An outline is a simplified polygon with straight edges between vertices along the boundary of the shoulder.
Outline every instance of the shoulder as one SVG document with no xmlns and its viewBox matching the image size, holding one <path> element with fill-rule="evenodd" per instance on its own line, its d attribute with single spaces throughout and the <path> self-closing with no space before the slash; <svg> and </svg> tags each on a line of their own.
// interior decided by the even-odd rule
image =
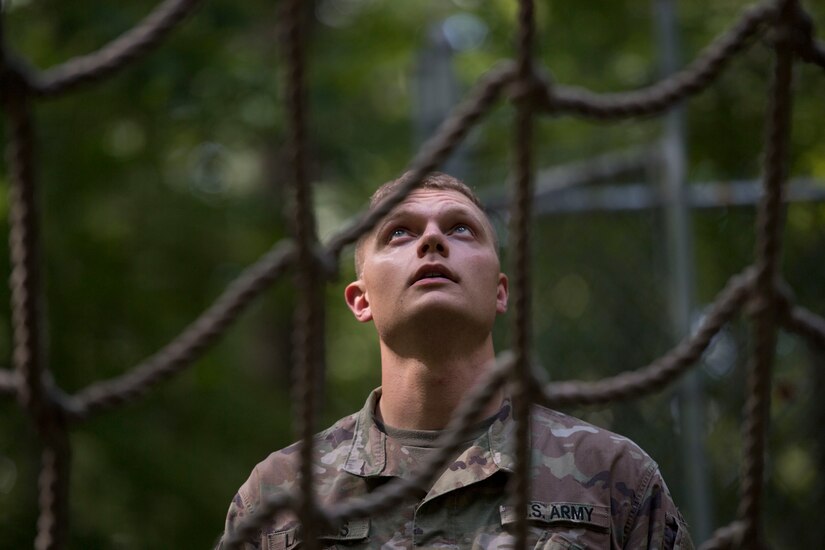
<svg viewBox="0 0 825 550">
<path fill-rule="evenodd" d="M 658 467 L 654 460 L 642 449 L 630 439 L 572 416 L 540 406 L 534 406 L 532 411 L 531 428 L 532 446 L 534 451 L 551 456 L 570 456 L 578 467 L 593 471 L 610 471 L 616 474 L 624 474 L 638 477 L 652 474 Z"/>
<path fill-rule="evenodd" d="M 635 443 L 627 438 L 574 417 L 542 407 L 534 407 L 531 419 L 531 441 L 534 459 L 538 463 L 534 469 L 534 497 L 542 501 L 564 501 L 601 510 L 610 518 L 611 528 L 618 540 L 627 541 L 633 529 L 648 532 L 651 508 L 674 508 L 655 461 Z"/>
<path fill-rule="evenodd" d="M 241 486 L 232 501 L 228 512 L 225 529 L 227 533 L 233 532 L 244 518 L 251 516 L 268 497 L 280 493 L 294 493 L 298 491 L 301 443 L 295 443 L 271 454 L 255 466 L 247 480 Z M 327 429 L 315 435 L 313 439 L 313 475 L 319 489 L 331 486 L 346 460 L 354 436 L 357 413 L 340 420 Z M 265 547 L 270 533 L 292 529 L 297 525 L 297 520 L 292 512 L 282 512 L 271 518 L 271 522 L 258 533 L 257 542 L 247 547 Z"/>
<path fill-rule="evenodd" d="M 302 446 L 300 441 L 272 453 L 255 466 L 249 478 L 241 487 L 238 494 L 247 508 L 254 508 L 263 496 L 275 492 L 285 492 L 296 490 L 300 467 L 300 453 Z M 343 418 L 325 430 L 315 435 L 313 439 L 313 461 L 316 471 L 337 472 L 345 462 L 354 437 L 357 413 Z"/>
<path fill-rule="evenodd" d="M 654 460 L 634 442 L 627 438 L 568 415 L 541 407 L 535 407 L 532 415 L 531 430 L 533 457 L 536 462 L 535 479 L 540 491 L 562 490 L 575 502 L 591 500 L 613 508 L 617 506 L 632 517 L 649 491 L 652 482 L 659 477 L 658 466 Z M 614 514 L 619 510 L 613 509 Z"/>
</svg>

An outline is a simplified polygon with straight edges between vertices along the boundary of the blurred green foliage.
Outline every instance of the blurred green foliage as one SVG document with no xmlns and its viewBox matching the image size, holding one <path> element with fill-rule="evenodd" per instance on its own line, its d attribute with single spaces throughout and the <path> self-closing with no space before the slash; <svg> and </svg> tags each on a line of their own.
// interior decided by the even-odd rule
<svg viewBox="0 0 825 550">
<path fill-rule="evenodd" d="M 287 233 L 290 200 L 284 150 L 283 64 L 277 35 L 278 9 L 271 2 L 214 0 L 205 3 L 160 49 L 105 82 L 36 106 L 37 172 L 41 205 L 48 358 L 57 382 L 69 392 L 124 372 L 164 345 L 202 311 L 238 273 Z M 73 431 L 71 548 L 206 548 L 219 536 L 228 502 L 257 460 L 294 439 L 289 393 L 292 285 L 286 278 L 278 283 L 195 365 L 142 400 L 98 416 Z M 480 20 L 486 33 L 478 46 L 455 54 L 455 66 L 464 90 L 495 62 L 512 56 L 516 3 L 508 0 L 397 1 L 381 0 L 319 0 L 312 4 L 309 86 L 311 161 L 321 235 L 328 236 L 363 205 L 373 188 L 402 171 L 415 150 L 412 114 L 413 64 L 431 26 L 459 13 Z M 596 378 L 645 365 L 673 345 L 667 314 L 667 249 L 662 212 L 560 215 L 535 220 L 535 357 L 551 378 Z M 816 393 L 823 388 L 823 359 L 793 335 L 782 335 L 776 365 L 767 517 L 771 541 L 777 548 L 822 547 L 822 535 L 809 528 L 823 496 L 823 409 Z M 651 5 L 627 0 L 587 5 L 571 0 L 538 3 L 538 56 L 556 81 L 606 91 L 637 88 L 657 78 L 657 57 Z M 693 182 L 758 178 L 771 57 L 769 49 L 758 42 L 688 106 L 689 177 Z M 98 48 L 135 24 L 156 4 L 153 0 L 6 1 L 6 41 L 33 64 L 44 68 Z M 747 347 L 747 322 L 738 322 L 725 330 L 733 348 L 719 368 L 700 370 L 708 392 L 707 439 L 716 526 L 734 518 L 737 502 L 740 416 Z M 328 366 L 322 427 L 359 407 L 369 390 L 380 383 L 376 339 L 371 327 L 355 323 L 341 301 L 343 284 L 355 277 L 348 258 L 328 292 Z M 30 547 L 36 524 L 37 443 L 32 427 L 14 402 L 0 401 L 0 548 Z M 754 241 L 752 208 L 721 208 L 694 214 L 697 311 L 710 302 L 726 280 L 752 260 Z M 670 388 L 655 397 L 602 409 L 577 409 L 572 412 L 635 439 L 659 461 L 679 502 L 684 498 L 676 405 Z M 658 118 L 599 125 L 566 118 L 542 119 L 535 130 L 538 168 L 657 140 L 663 128 Z M 803 305 L 825 313 L 825 208 L 819 203 L 788 208 L 784 271 Z M 801 65 L 797 70 L 791 175 L 825 179 L 825 111 L 822 70 Z M 510 169 L 512 108 L 502 105 L 470 136 L 468 181 L 485 193 L 501 191 Z M 731 25 L 747 1 L 683 1 L 679 14 L 686 60 Z M 10 319 L 7 308 L 0 312 L 0 348 L 10 358 Z M 496 335 L 499 350 L 508 346 L 505 320 Z M 3 273 L 9 273 L 6 244 L 0 250 Z M 0 216 L 7 219 L 7 200 L 2 193 Z M 0 186 L 9 187 L 4 166 Z"/>
</svg>

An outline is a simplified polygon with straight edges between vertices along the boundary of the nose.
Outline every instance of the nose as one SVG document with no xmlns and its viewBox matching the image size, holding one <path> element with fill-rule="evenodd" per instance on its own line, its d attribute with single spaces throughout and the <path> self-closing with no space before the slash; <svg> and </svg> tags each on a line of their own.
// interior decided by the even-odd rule
<svg viewBox="0 0 825 550">
<path fill-rule="evenodd" d="M 449 254 L 449 246 L 445 235 L 439 228 L 435 227 L 429 226 L 421 236 L 419 241 L 418 250 L 418 256 L 423 257 L 429 254 L 437 254 L 447 258 Z"/>
</svg>

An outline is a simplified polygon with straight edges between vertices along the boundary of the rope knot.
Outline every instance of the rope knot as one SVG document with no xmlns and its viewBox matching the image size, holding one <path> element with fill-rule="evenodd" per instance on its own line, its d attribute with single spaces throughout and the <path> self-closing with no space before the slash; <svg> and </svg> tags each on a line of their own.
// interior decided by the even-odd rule
<svg viewBox="0 0 825 550">
<path fill-rule="evenodd" d="M 800 6 L 796 2 L 792 20 L 789 24 L 789 35 L 788 39 L 793 50 L 800 58 L 806 61 L 813 61 L 816 56 L 815 29 L 815 25 L 812 16 Z"/>
<path fill-rule="evenodd" d="M 338 255 L 335 250 L 327 250 L 321 243 L 315 242 L 301 255 L 301 251 L 296 251 L 292 264 L 299 281 L 308 281 L 310 276 L 319 279 L 320 281 L 333 282 L 339 279 L 339 260 Z"/>
<path fill-rule="evenodd" d="M 769 40 L 775 47 L 788 47 L 803 59 L 808 59 L 812 56 L 814 48 L 814 24 L 811 17 L 796 0 L 790 0 L 782 3 L 775 12 L 775 19 Z"/>
<path fill-rule="evenodd" d="M 510 88 L 510 98 L 513 103 L 518 104 L 526 103 L 534 107 L 545 107 L 550 104 L 551 91 L 554 84 L 554 80 L 550 72 L 541 68 L 531 67 L 528 78 L 516 76 Z"/>
<path fill-rule="evenodd" d="M 40 392 L 34 392 L 25 384 L 20 384 L 18 388 L 18 399 L 22 407 L 28 410 L 38 432 L 41 436 L 47 439 L 54 433 L 58 433 L 66 429 L 67 421 L 66 406 L 68 399 L 66 395 L 54 382 L 50 371 L 43 371 L 42 387 Z"/>
<path fill-rule="evenodd" d="M 792 309 L 796 301 L 795 294 L 791 286 L 784 279 L 780 279 L 776 284 L 774 290 L 776 314 L 779 319 L 790 319 Z"/>
<path fill-rule="evenodd" d="M 751 296 L 744 310 L 747 315 L 753 318 L 768 313 L 773 317 L 780 319 L 786 318 L 790 315 L 790 311 L 795 301 L 793 292 L 790 286 L 783 280 L 777 282 L 767 294 L 758 291 L 753 284 L 750 289 Z"/>
<path fill-rule="evenodd" d="M 10 52 L 4 52 L 3 56 L 0 60 L 0 100 L 4 105 L 12 98 L 17 98 L 22 97 L 30 93 L 33 87 L 32 84 L 33 78 L 32 71 L 20 60 L 12 56 Z"/>
</svg>

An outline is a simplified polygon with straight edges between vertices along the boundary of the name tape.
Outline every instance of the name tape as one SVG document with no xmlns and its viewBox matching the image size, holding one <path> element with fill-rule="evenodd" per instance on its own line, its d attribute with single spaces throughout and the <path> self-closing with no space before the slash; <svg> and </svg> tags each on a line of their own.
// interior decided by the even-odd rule
<svg viewBox="0 0 825 550">
<path fill-rule="evenodd" d="M 527 508 L 527 519 L 547 523 L 572 523 L 592 526 L 601 529 L 608 530 L 610 525 L 609 507 L 585 503 L 560 502 L 556 503 L 548 503 L 537 501 L 531 501 Z M 502 526 L 514 522 L 518 519 L 514 506 L 502 505 L 500 510 Z"/>
</svg>

